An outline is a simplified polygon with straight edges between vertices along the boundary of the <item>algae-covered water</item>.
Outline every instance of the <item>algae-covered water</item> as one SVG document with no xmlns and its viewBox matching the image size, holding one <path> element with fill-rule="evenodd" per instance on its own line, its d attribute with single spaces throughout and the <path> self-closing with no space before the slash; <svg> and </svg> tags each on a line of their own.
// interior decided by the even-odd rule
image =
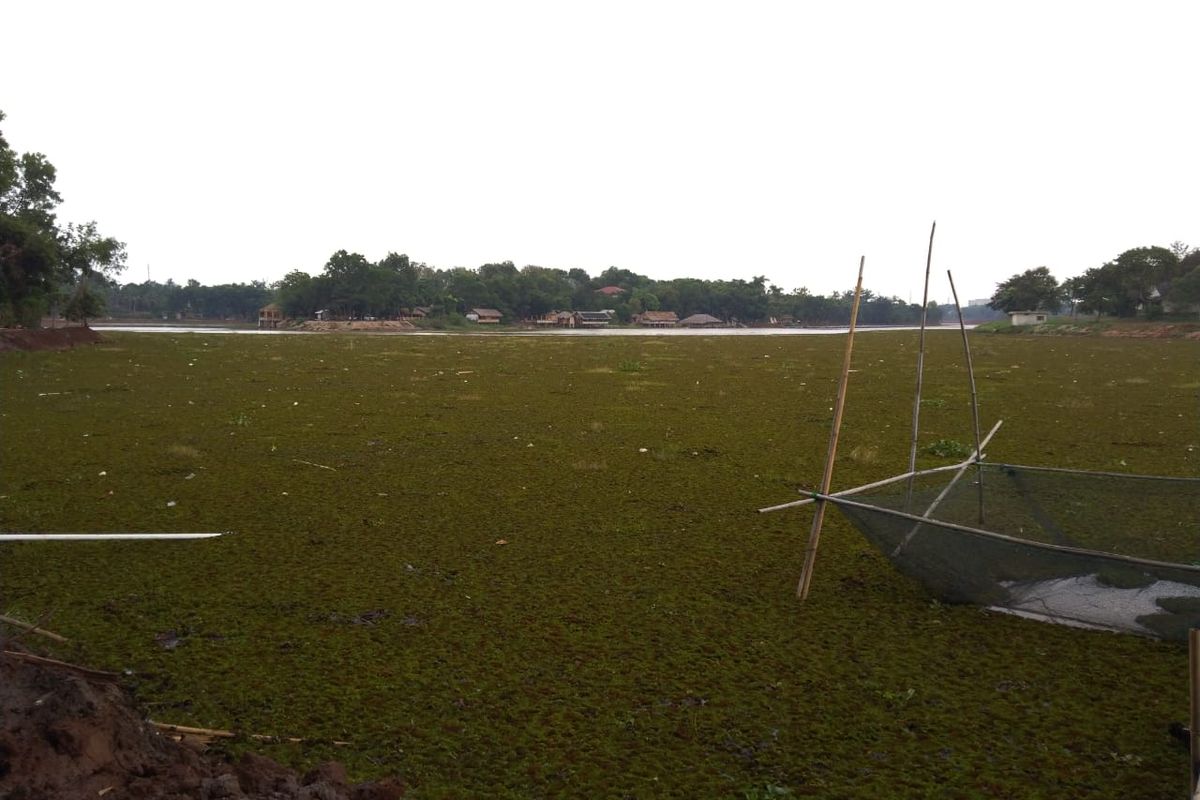
<svg viewBox="0 0 1200 800">
<path fill-rule="evenodd" d="M 301 765 L 339 757 L 359 780 L 399 772 L 415 797 L 1004 797 L 1162 798 L 1186 793 L 1187 753 L 1166 732 L 1187 714 L 1186 653 L 1178 646 L 1135 637 L 1074 630 L 933 602 L 830 511 L 809 602 L 794 600 L 809 514 L 755 514 L 819 480 L 844 339 L 840 337 L 255 337 L 110 333 L 102 346 L 68 352 L 0 355 L 0 528 L 22 532 L 232 530 L 222 539 L 182 543 L 40 543 L 0 545 L 0 606 L 73 638 L 53 654 L 123 671 L 155 720 L 306 738 L 311 744 L 271 746 L 271 755 Z M 1182 476 L 1200 473 L 1200 341 L 972 336 L 983 423 L 1007 420 L 988 451 L 993 460 Z M 843 488 L 902 471 L 907 458 L 916 333 L 891 331 L 858 338 L 835 484 Z M 971 441 L 967 385 L 958 336 L 930 335 L 921 442 Z"/>
</svg>

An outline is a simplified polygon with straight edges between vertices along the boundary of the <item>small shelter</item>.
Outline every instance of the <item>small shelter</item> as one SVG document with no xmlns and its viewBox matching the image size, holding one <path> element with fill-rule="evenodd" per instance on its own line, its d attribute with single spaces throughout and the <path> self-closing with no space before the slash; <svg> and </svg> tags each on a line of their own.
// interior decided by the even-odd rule
<svg viewBox="0 0 1200 800">
<path fill-rule="evenodd" d="M 613 285 L 609 285 L 596 290 L 596 293 L 601 294 L 607 297 L 614 297 L 626 293 L 626 290 L 618 286 Z"/>
<path fill-rule="evenodd" d="M 719 326 L 723 324 L 721 320 L 711 315 L 703 313 L 697 313 L 680 320 L 679 324 L 684 327 L 696 328 L 711 327 Z"/>
<path fill-rule="evenodd" d="M 474 308 L 466 315 L 467 319 L 471 320 L 479 324 L 498 324 L 501 320 L 502 316 L 501 312 L 495 309 L 483 308 Z"/>
<path fill-rule="evenodd" d="M 282 308 L 277 303 L 271 303 L 259 309 L 258 316 L 258 329 L 277 329 L 284 319 Z"/>
<path fill-rule="evenodd" d="M 612 319 L 612 314 L 608 311 L 576 311 L 573 315 L 571 327 L 590 328 L 594 328 L 607 327 Z"/>
<path fill-rule="evenodd" d="M 679 321 L 677 314 L 673 311 L 646 311 L 634 317 L 634 322 L 643 327 L 675 327 Z"/>
<path fill-rule="evenodd" d="M 1009 314 L 1012 326 L 1021 326 L 1038 324 L 1046 322 L 1048 317 L 1047 313 L 1039 311 L 1010 311 Z"/>
</svg>

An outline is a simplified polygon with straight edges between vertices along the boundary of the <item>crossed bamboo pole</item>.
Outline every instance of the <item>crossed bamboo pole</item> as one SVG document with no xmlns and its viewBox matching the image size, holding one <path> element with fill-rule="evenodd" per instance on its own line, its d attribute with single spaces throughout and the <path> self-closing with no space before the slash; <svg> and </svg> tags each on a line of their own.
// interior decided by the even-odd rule
<svg viewBox="0 0 1200 800">
<path fill-rule="evenodd" d="M 845 403 L 854 336 L 862 292 L 862 282 L 865 256 L 861 256 L 852 307 L 835 407 L 833 423 L 821 486 L 820 495 L 828 494 L 832 481 L 832 476 Z M 826 502 L 822 497 L 816 501 L 813 521 L 805 553 L 805 560 L 797 589 L 797 596 L 803 602 L 808 596 L 823 524 Z"/>
</svg>

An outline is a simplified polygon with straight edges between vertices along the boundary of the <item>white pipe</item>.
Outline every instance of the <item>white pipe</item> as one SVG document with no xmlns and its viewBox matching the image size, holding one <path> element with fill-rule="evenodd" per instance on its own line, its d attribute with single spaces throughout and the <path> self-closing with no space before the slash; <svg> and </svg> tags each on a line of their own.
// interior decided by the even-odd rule
<svg viewBox="0 0 1200 800">
<path fill-rule="evenodd" d="M 43 534 L 27 533 L 0 533 L 0 542 L 11 541 L 86 541 L 109 540 L 144 540 L 201 539 L 220 537 L 223 533 L 47 533 Z"/>
</svg>

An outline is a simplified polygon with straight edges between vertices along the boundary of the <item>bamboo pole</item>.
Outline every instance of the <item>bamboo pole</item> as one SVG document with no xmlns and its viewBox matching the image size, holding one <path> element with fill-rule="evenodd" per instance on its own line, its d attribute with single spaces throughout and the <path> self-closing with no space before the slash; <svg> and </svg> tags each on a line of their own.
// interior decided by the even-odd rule
<svg viewBox="0 0 1200 800">
<path fill-rule="evenodd" d="M 832 493 L 831 496 L 838 497 L 852 496 L 869 490 L 883 487 L 912 478 L 926 476 L 956 470 L 973 463 L 970 458 L 965 461 L 910 473 L 906 472 L 870 483 Z M 817 501 L 809 497 L 804 499 L 793 501 L 757 509 L 757 513 L 768 513 L 811 504 Z"/>
<path fill-rule="evenodd" d="M 1151 475 L 1131 473 L 1085 470 L 1039 466 L 1010 464 L 1006 463 L 992 462 L 993 466 L 1009 467 L 1025 471 L 1045 472 L 1076 475 L 1123 478 L 1153 481 L 1177 482 L 1185 484 L 1200 483 L 1200 477 Z"/>
<path fill-rule="evenodd" d="M 863 271 L 865 263 L 865 256 L 861 256 L 848 330 L 830 440 L 821 485 L 822 494 L 828 493 L 830 487 L 845 403 L 854 337 L 861 296 Z M 803 602 L 808 595 L 822 528 L 826 503 L 823 499 L 816 503 L 813 521 L 805 555 L 805 560 L 797 589 L 797 596 Z"/>
<path fill-rule="evenodd" d="M 121 676 L 117 673 L 87 668 L 54 659 L 43 657 L 19 651 L 3 650 L 4 656 L 29 663 L 47 666 L 69 672 L 89 680 L 111 683 L 119 682 Z"/>
<path fill-rule="evenodd" d="M 1200 788 L 1200 630 L 1193 628 L 1189 630 L 1189 664 L 1190 710 L 1189 724 L 1190 734 L 1190 796 L 1194 798 Z"/>
<path fill-rule="evenodd" d="M 38 625 L 33 623 L 28 623 L 6 615 L 0 615 L 0 622 L 21 629 L 28 633 L 42 636 L 49 639 L 63 643 L 70 642 L 67 638 L 58 634 L 42 628 Z"/>
<path fill-rule="evenodd" d="M 920 407 L 922 395 L 927 319 L 928 295 L 933 243 L 936 226 L 935 220 L 931 227 L 927 255 L 927 259 L 924 282 L 917 363 L 916 385 L 912 416 L 912 427 L 908 471 L 911 473 L 915 472 L 919 430 Z M 906 499 L 906 508 L 910 506 L 913 482 L 910 477 Z"/>
<path fill-rule="evenodd" d="M 978 398 L 970 348 L 961 307 L 951 273 L 948 269 L 947 273 L 958 318 L 963 344 L 971 394 L 971 405 L 973 425 L 973 430 L 976 446 L 976 459 L 978 460 L 982 451 L 980 433 Z M 984 491 L 982 471 L 978 469 L 977 474 L 978 500 L 978 518 L 981 525 L 984 521 Z"/>
</svg>

